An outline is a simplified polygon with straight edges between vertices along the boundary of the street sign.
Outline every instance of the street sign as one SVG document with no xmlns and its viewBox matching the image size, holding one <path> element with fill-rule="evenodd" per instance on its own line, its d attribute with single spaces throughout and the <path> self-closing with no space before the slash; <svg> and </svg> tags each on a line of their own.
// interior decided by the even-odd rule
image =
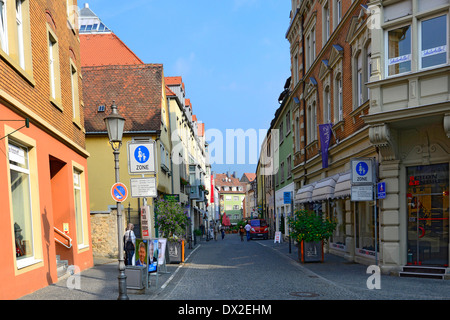
<svg viewBox="0 0 450 320">
<path fill-rule="evenodd" d="M 130 174 L 143 174 L 156 173 L 155 168 L 155 145 L 154 141 L 150 140 L 151 141 L 134 141 L 128 142 L 128 168 Z"/>
<path fill-rule="evenodd" d="M 156 177 L 151 177 L 147 178 L 131 178 L 130 180 L 131 192 L 131 197 L 136 198 L 138 198 L 157 197 L 156 182 Z"/>
<path fill-rule="evenodd" d="M 111 191 L 112 198 L 117 202 L 121 202 L 125 201 L 128 195 L 128 191 L 125 185 L 124 184 L 119 182 L 120 183 L 116 183 L 112 186 Z"/>
<path fill-rule="evenodd" d="M 291 204 L 291 192 L 284 192 L 284 204 Z"/>
<path fill-rule="evenodd" d="M 351 201 L 372 201 L 373 199 L 373 185 L 357 185 L 351 187 Z"/>
<path fill-rule="evenodd" d="M 367 185 L 375 183 L 374 182 L 373 167 L 373 159 L 369 158 L 356 158 L 351 160 L 351 179 L 352 185 L 358 184 L 363 185 Z"/>
<path fill-rule="evenodd" d="M 377 198 L 380 199 L 385 199 L 386 197 L 386 186 L 385 182 L 379 182 L 377 185 Z"/>
</svg>

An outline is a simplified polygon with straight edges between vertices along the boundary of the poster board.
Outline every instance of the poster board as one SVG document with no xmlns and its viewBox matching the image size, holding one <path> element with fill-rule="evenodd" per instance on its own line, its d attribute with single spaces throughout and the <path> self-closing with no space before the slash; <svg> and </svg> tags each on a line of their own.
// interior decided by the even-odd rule
<svg viewBox="0 0 450 320">
<path fill-rule="evenodd" d="M 158 241 L 158 251 L 159 249 L 158 256 L 158 265 L 163 265 L 165 262 L 165 257 L 167 249 L 167 239 L 165 238 L 159 238 Z"/>
<path fill-rule="evenodd" d="M 159 243 L 158 239 L 153 239 L 149 240 L 149 247 L 148 254 L 149 260 L 148 269 L 148 273 L 157 272 L 158 259 Z"/>
<path fill-rule="evenodd" d="M 135 266 L 146 266 L 148 265 L 147 252 L 147 240 L 141 239 L 136 239 L 135 252 Z"/>
</svg>

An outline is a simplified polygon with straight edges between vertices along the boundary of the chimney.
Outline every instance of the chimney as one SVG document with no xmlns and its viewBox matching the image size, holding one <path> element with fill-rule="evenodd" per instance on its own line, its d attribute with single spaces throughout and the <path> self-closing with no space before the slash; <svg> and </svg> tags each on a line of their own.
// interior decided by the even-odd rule
<svg viewBox="0 0 450 320">
<path fill-rule="evenodd" d="M 85 3 L 84 6 L 84 8 L 89 8 L 89 4 L 87 3 Z"/>
</svg>

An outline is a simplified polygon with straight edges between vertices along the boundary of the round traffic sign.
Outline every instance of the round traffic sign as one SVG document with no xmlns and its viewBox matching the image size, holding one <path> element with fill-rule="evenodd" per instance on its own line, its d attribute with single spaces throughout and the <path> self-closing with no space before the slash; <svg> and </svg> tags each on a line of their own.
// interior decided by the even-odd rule
<svg viewBox="0 0 450 320">
<path fill-rule="evenodd" d="M 358 175 L 363 176 L 364 176 L 368 173 L 369 169 L 367 163 L 363 162 L 359 162 L 356 167 L 356 171 Z"/>
<path fill-rule="evenodd" d="M 122 183 L 118 182 L 120 183 L 116 183 L 112 186 L 111 191 L 112 198 L 117 202 L 121 202 L 125 201 L 128 195 L 128 191 L 126 186 Z"/>
<path fill-rule="evenodd" d="M 142 145 L 140 145 L 135 149 L 134 156 L 135 160 L 140 163 L 146 163 L 148 160 L 149 162 L 150 154 L 150 153 L 147 147 Z"/>
</svg>

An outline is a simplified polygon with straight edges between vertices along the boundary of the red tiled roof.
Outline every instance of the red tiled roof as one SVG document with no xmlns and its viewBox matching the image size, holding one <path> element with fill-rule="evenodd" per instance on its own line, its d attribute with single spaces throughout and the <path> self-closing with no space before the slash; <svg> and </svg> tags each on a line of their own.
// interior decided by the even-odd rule
<svg viewBox="0 0 450 320">
<path fill-rule="evenodd" d="M 192 105 L 190 101 L 190 99 L 185 99 L 185 106 L 187 106 L 191 109 L 192 109 Z"/>
<path fill-rule="evenodd" d="M 182 84 L 182 77 L 180 76 L 177 76 L 173 77 L 165 77 L 165 81 L 166 85 L 170 86 L 171 85 L 178 85 Z"/>
<path fill-rule="evenodd" d="M 254 173 L 244 173 L 244 174 L 247 178 L 249 181 L 250 182 L 251 182 L 256 178 L 256 174 Z"/>
<path fill-rule="evenodd" d="M 87 67 L 82 67 L 83 81 L 83 98 L 85 106 L 85 124 L 86 132 L 106 132 L 106 127 L 103 119 L 112 112 L 110 107 L 114 99 L 118 108 L 118 112 L 126 119 L 124 131 L 147 131 L 160 130 L 161 122 L 162 91 L 163 79 L 163 66 L 160 64 L 142 64 L 138 65 L 107 66 Z M 101 104 L 107 107 L 105 112 L 98 112 L 98 108 Z"/>
<path fill-rule="evenodd" d="M 144 64 L 144 62 L 133 52 L 113 33 L 108 33 L 106 34 L 80 34 L 80 48 L 81 62 L 82 66 L 122 65 L 127 65 Z"/>
<path fill-rule="evenodd" d="M 245 184 L 240 182 L 239 179 L 235 178 L 231 176 L 229 177 L 225 174 L 216 174 L 215 185 L 218 186 L 244 186 Z M 224 179 L 225 179 L 225 181 L 221 181 Z M 227 181 L 230 180 L 232 181 Z"/>
</svg>

